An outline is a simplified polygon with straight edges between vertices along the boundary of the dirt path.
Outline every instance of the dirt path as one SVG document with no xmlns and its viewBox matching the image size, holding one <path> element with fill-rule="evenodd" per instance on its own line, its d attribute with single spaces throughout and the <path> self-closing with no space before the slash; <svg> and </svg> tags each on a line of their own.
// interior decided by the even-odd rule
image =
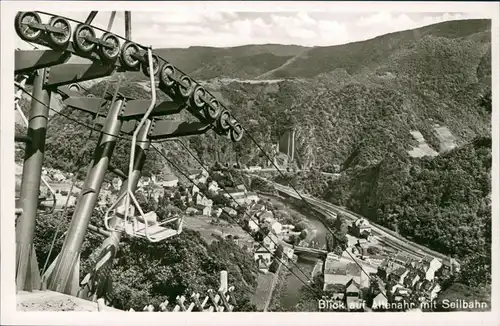
<svg viewBox="0 0 500 326">
<path fill-rule="evenodd" d="M 282 65 L 267 72 L 255 78 L 256 79 L 263 79 L 267 78 L 275 72 L 279 70 L 284 68 L 293 63 L 305 54 L 309 49 L 305 49 L 304 51 L 295 56 L 288 60 Z"/>
<path fill-rule="evenodd" d="M 31 292 L 21 291 L 16 295 L 17 305 L 17 310 L 20 311 L 92 311 L 99 311 L 98 305 L 97 303 L 74 297 L 60 293 L 51 291 L 35 291 Z M 101 307 L 102 310 L 119 312 L 120 310 L 109 307 Z"/>
</svg>

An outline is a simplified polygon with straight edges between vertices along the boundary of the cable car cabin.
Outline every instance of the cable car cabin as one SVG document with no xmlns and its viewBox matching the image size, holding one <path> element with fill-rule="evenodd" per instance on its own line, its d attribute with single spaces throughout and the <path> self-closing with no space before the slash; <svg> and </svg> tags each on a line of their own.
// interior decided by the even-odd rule
<svg viewBox="0 0 500 326">
<path fill-rule="evenodd" d="M 135 210 L 134 206 L 130 205 L 127 221 L 124 219 L 125 213 L 125 209 L 124 205 L 119 205 L 116 210 L 116 216 L 117 220 L 114 228 L 118 231 L 124 232 L 132 236 L 148 239 L 153 242 L 161 241 L 177 235 L 182 232 L 182 217 L 177 217 L 171 218 L 159 223 L 157 214 L 153 211 L 144 214 L 144 218 L 141 214 L 135 215 Z M 178 225 L 175 229 L 165 226 L 174 223 Z"/>
</svg>

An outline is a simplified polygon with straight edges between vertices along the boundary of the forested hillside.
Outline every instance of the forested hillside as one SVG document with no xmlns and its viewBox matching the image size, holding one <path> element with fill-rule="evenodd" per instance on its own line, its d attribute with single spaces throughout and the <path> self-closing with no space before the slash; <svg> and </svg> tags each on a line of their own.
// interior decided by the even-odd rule
<svg viewBox="0 0 500 326">
<path fill-rule="evenodd" d="M 303 164 L 323 170 L 331 170 L 333 166 L 340 166 L 344 169 L 369 166 L 377 163 L 389 153 L 404 157 L 417 143 L 410 132 L 419 131 L 431 147 L 439 153 L 441 144 L 436 134 L 437 125 L 448 128 L 458 146 L 478 136 L 490 136 L 490 108 L 483 104 L 485 98 L 491 98 L 491 76 L 490 21 L 473 20 L 441 23 L 416 30 L 385 35 L 372 40 L 331 47 L 306 48 L 272 45 L 219 49 L 200 47 L 166 50 L 164 56 L 175 64 L 179 64 L 197 78 L 194 67 L 205 67 L 213 61 L 200 59 L 207 57 L 224 62 L 229 57 L 238 60 L 250 56 L 267 54 L 285 58 L 305 51 L 312 61 L 302 63 L 312 75 L 297 74 L 293 77 L 313 77 L 306 79 L 292 79 L 270 84 L 247 84 L 234 82 L 228 85 L 209 82 L 208 88 L 217 92 L 221 101 L 227 104 L 244 126 L 268 153 L 286 129 L 295 128 L 297 133 L 296 151 Z M 70 160 L 81 150 L 86 150 L 89 155 L 97 139 L 97 132 L 90 142 L 86 140 L 87 131 L 61 117 L 53 117 L 48 134 L 46 157 L 47 165 L 64 168 L 72 164 Z M 248 136 L 236 144 L 211 134 L 189 138 L 192 147 L 206 162 L 214 162 L 216 150 L 223 161 L 234 162 L 238 160 L 249 165 L 270 164 Z M 149 98 L 148 92 L 132 78 L 127 77 L 121 84 L 120 91 L 139 98 Z M 176 144 L 169 142 L 163 145 L 179 164 L 198 166 Z M 123 150 L 127 143 L 121 140 L 113 160 L 116 165 L 126 162 Z M 91 87 L 90 92 L 101 97 L 106 81 L 102 81 Z M 238 67 L 230 77 L 247 78 L 246 72 L 238 75 Z M 162 170 L 161 166 L 149 166 L 146 170 Z M 314 59 L 313 53 L 322 53 L 322 60 Z M 262 64 L 262 60 L 256 60 L 247 66 Z M 70 140 L 70 146 L 59 146 L 64 141 Z M 184 112 L 177 118 L 192 118 Z M 376 60 L 365 56 L 379 54 Z M 258 75 L 266 69 L 252 68 L 259 70 Z M 155 164 L 160 161 L 151 156 Z"/>
</svg>

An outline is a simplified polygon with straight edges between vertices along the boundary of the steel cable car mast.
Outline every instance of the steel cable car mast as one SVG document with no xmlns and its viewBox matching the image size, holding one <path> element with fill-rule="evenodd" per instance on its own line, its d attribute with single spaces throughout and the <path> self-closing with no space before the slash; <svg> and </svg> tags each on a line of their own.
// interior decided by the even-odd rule
<svg viewBox="0 0 500 326">
<path fill-rule="evenodd" d="M 154 243 L 178 235 L 182 230 L 182 217 L 158 222 L 155 212 L 143 212 L 135 197 L 135 192 L 151 142 L 166 139 L 202 134 L 211 130 L 236 142 L 243 138 L 243 128 L 213 96 L 197 83 L 169 62 L 155 54 L 151 47 L 146 47 L 131 41 L 131 12 L 125 12 L 125 37 L 120 37 L 110 32 L 116 12 L 111 13 L 107 31 L 91 25 L 98 12 L 93 10 L 84 23 L 42 12 L 19 12 L 15 18 L 15 29 L 20 39 L 49 48 L 45 50 L 15 50 L 15 75 L 34 74 L 31 107 L 28 119 L 27 137 L 16 136 L 16 141 L 26 142 L 19 206 L 16 210 L 16 287 L 18 291 L 30 291 L 44 287 L 54 291 L 79 296 L 86 299 L 97 296 L 104 296 L 101 283 L 110 277 L 113 259 L 118 249 L 121 236 L 124 232 L 131 236 L 144 238 Z M 102 125 L 100 136 L 60 252 L 41 278 L 33 242 L 51 96 L 54 92 L 60 94 L 66 106 L 89 114 Z M 100 232 L 108 235 L 100 249 L 100 255 L 89 274 L 79 283 L 79 255 L 106 171 L 112 171 L 124 180 L 118 199 L 105 213 L 104 224 L 108 232 Z M 113 74 L 140 70 L 150 79 L 151 99 L 133 99 L 119 92 L 118 86 L 114 93 L 106 92 L 103 99 L 85 96 L 79 93 L 78 82 L 107 77 Z M 130 139 L 132 144 L 128 172 L 124 173 L 109 165 L 117 139 Z M 186 109 L 200 121 L 156 120 L 157 117 L 177 114 Z M 157 103 L 155 79 L 159 80 L 159 89 L 167 95 L 169 99 Z M 87 59 L 90 63 L 67 63 L 73 55 Z M 47 23 L 42 22 L 41 15 L 50 17 Z M 25 91 L 23 84 L 15 83 L 21 91 Z M 73 33 L 70 21 L 77 24 Z M 126 41 L 121 46 L 120 40 Z"/>
</svg>

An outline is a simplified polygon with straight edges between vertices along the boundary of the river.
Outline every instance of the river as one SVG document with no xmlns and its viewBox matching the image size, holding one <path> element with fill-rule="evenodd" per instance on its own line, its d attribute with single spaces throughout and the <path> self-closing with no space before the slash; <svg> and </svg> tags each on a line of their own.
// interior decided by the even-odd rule
<svg viewBox="0 0 500 326">
<path fill-rule="evenodd" d="M 282 308 L 287 309 L 292 308 L 298 303 L 300 288 L 311 279 L 311 273 L 317 261 L 299 257 L 295 265 L 291 268 L 292 272 L 287 276 L 285 288 L 280 299 L 280 304 Z M 326 244 L 326 237 L 327 231 L 323 223 L 311 214 L 305 214 L 312 228 L 316 230 L 316 233 L 312 240 L 318 243 L 321 248 Z"/>
</svg>

